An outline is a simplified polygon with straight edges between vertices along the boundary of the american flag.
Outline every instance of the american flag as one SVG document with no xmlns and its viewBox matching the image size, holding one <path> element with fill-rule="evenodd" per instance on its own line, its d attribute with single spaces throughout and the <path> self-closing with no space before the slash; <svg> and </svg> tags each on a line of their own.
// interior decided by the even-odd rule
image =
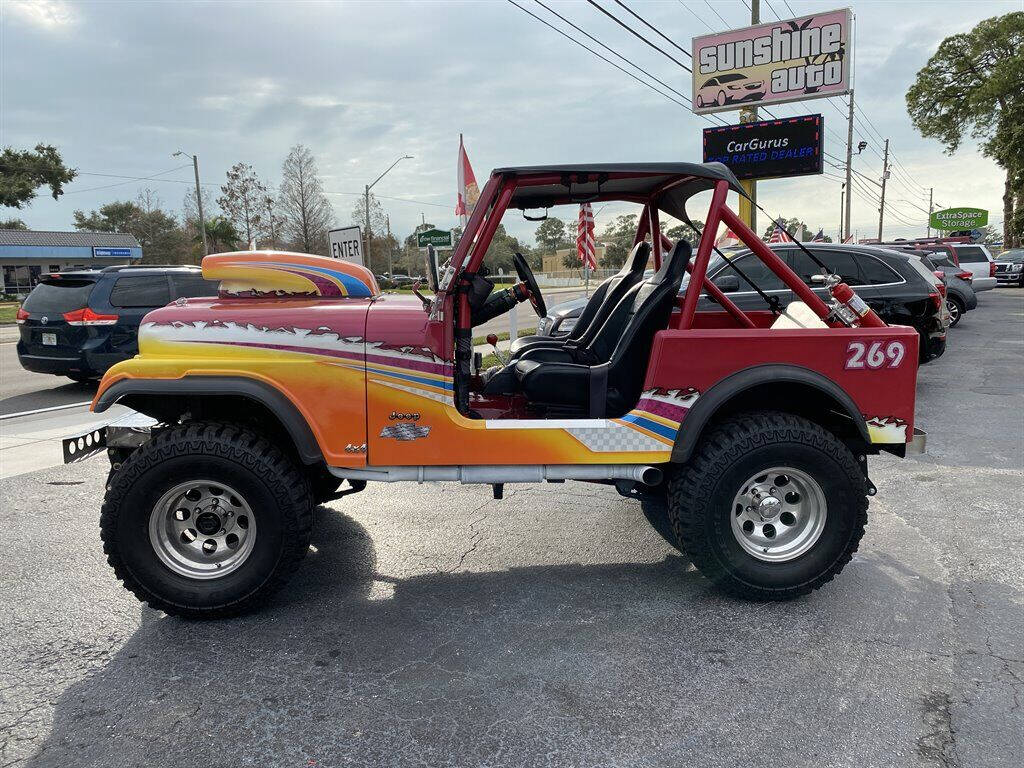
<svg viewBox="0 0 1024 768">
<path fill-rule="evenodd" d="M 778 243 L 793 242 L 793 238 L 788 233 L 783 224 L 778 219 L 774 223 L 774 227 L 767 241 L 770 243 Z"/>
<path fill-rule="evenodd" d="M 811 242 L 825 242 L 825 237 L 823 231 L 823 229 L 819 229 L 818 233 L 812 238 Z"/>
<path fill-rule="evenodd" d="M 594 271 L 597 267 L 594 235 L 595 227 L 593 211 L 590 203 L 585 203 L 580 205 L 578 221 L 577 250 L 581 264 L 589 269 Z"/>
</svg>

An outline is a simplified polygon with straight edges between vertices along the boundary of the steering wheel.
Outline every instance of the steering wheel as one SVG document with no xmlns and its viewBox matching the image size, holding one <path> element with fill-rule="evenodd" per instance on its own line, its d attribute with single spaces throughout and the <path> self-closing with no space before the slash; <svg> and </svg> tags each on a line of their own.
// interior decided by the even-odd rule
<svg viewBox="0 0 1024 768">
<path fill-rule="evenodd" d="M 534 310 L 538 317 L 543 318 L 547 315 L 546 306 L 540 290 L 533 273 L 524 257 L 519 252 L 515 252 L 513 258 L 514 267 L 520 280 L 525 283 L 529 292 L 529 298 Z"/>
</svg>

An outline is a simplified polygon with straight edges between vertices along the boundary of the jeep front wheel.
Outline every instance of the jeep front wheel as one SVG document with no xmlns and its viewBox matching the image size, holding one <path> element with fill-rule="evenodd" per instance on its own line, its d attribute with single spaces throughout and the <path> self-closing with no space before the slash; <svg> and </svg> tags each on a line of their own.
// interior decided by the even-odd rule
<svg viewBox="0 0 1024 768">
<path fill-rule="evenodd" d="M 309 481 L 288 457 L 263 436 L 232 424 L 196 423 L 168 429 L 131 454 L 119 469 L 111 473 L 101 515 L 101 532 L 105 553 L 119 580 L 142 601 L 169 614 L 193 618 L 219 617 L 240 613 L 262 603 L 289 578 L 308 549 L 313 520 Z"/>
<path fill-rule="evenodd" d="M 806 419 L 782 412 L 760 412 L 736 415 L 716 426 L 705 436 L 691 460 L 674 474 L 669 485 L 669 516 L 682 549 L 704 575 L 729 592 L 740 597 L 764 600 L 787 599 L 812 592 L 836 576 L 855 553 L 866 526 L 867 485 L 860 467 L 849 449 L 834 434 Z"/>
</svg>

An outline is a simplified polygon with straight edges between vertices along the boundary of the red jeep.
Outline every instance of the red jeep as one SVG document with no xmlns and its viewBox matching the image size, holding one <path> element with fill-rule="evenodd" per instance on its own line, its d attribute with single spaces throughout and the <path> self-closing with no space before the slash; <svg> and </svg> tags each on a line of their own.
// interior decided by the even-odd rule
<svg viewBox="0 0 1024 768">
<path fill-rule="evenodd" d="M 866 456 L 885 450 L 901 456 L 924 441 L 913 428 L 918 336 L 912 328 L 886 326 L 847 286 L 823 270 L 833 300 L 825 304 L 725 205 L 728 192 L 743 193 L 732 173 L 720 164 L 667 163 L 508 168 L 493 171 L 449 263 L 439 268 L 432 250 L 428 258 L 432 296 L 382 294 L 369 270 L 349 262 L 281 251 L 209 255 L 203 262 L 203 277 L 221 281 L 218 298 L 182 299 L 145 317 L 139 336 L 140 355 L 107 371 L 93 404 L 98 412 L 118 401 L 157 420 L 151 432 L 112 425 L 100 436 L 113 464 L 101 518 L 103 545 L 116 574 L 139 598 L 169 613 L 195 617 L 227 615 L 257 605 L 285 582 L 308 548 L 314 504 L 363 490 L 367 482 L 436 481 L 490 484 L 499 499 L 504 483 L 576 480 L 613 485 L 622 495 L 639 500 L 654 526 L 707 576 L 737 596 L 778 600 L 808 593 L 833 578 L 851 558 L 865 529 L 870 484 Z M 519 283 L 497 292 L 482 260 L 506 211 L 622 200 L 643 207 L 632 251 L 621 271 L 601 284 L 569 337 L 519 340 L 504 363 L 483 371 L 472 346 L 473 328 L 527 300 L 542 318 L 545 298 L 525 258 L 515 254 Z M 672 243 L 662 233 L 662 216 L 691 222 L 686 205 L 699 192 L 709 199 L 703 232 L 727 225 L 800 299 L 783 307 L 767 296 L 764 311 L 741 312 L 706 276 L 715 237 L 702 237 L 694 255 L 686 239 Z M 696 312 L 702 290 L 721 308 Z"/>
</svg>

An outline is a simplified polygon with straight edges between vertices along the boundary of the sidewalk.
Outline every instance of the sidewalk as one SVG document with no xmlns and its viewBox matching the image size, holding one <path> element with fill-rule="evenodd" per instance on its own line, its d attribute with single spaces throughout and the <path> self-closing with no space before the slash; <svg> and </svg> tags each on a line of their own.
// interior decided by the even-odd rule
<svg viewBox="0 0 1024 768">
<path fill-rule="evenodd" d="M 15 324 L 10 325 L 0 325 L 0 343 L 13 343 L 18 341 L 19 337 L 19 326 Z"/>
</svg>

